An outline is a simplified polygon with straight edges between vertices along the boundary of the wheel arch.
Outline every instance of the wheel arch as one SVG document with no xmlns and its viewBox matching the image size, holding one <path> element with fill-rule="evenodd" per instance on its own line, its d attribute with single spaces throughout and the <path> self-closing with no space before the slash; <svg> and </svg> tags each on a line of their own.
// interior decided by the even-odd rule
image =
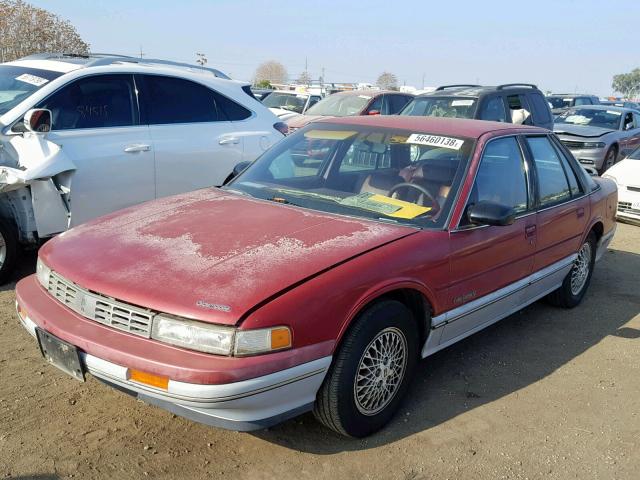
<svg viewBox="0 0 640 480">
<path fill-rule="evenodd" d="M 433 294 L 425 286 L 402 282 L 404 283 L 390 285 L 365 295 L 360 301 L 356 303 L 345 321 L 341 327 L 335 346 L 336 351 L 338 349 L 350 328 L 361 313 L 375 303 L 386 300 L 395 300 L 405 305 L 411 312 L 419 333 L 420 347 L 426 342 L 431 328 L 431 321 L 434 311 Z"/>
</svg>

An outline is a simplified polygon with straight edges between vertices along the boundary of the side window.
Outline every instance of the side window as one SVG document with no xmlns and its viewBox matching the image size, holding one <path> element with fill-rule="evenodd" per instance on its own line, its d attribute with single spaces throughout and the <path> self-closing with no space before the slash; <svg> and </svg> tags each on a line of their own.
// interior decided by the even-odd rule
<svg viewBox="0 0 640 480">
<path fill-rule="evenodd" d="M 487 201 L 511 207 L 518 213 L 526 211 L 528 207 L 527 181 L 525 165 L 516 137 L 506 137 L 491 141 L 486 145 L 476 177 L 468 205 L 482 201 Z"/>
<path fill-rule="evenodd" d="M 479 119 L 484 120 L 502 122 L 507 122 L 503 99 L 499 96 L 494 96 L 485 100 L 480 110 Z"/>
<path fill-rule="evenodd" d="M 575 99 L 575 106 L 587 105 L 591 105 L 592 104 L 590 99 L 585 97 L 579 97 Z"/>
<path fill-rule="evenodd" d="M 372 111 L 377 111 L 381 113 L 382 113 L 383 97 L 385 96 L 381 95 L 378 95 L 380 96 L 376 97 L 367 109 L 365 113 L 365 114 L 369 114 Z"/>
<path fill-rule="evenodd" d="M 546 123 L 552 121 L 550 109 L 548 108 L 548 104 L 542 95 L 538 93 L 534 92 L 529 95 L 530 102 L 533 108 L 535 117 L 540 120 L 540 122 Z"/>
<path fill-rule="evenodd" d="M 311 96 L 308 104 L 307 109 L 319 102 L 321 99 L 321 97 L 315 96 Z"/>
<path fill-rule="evenodd" d="M 63 130 L 130 126 L 136 124 L 135 115 L 135 91 L 133 87 L 132 76 L 124 74 L 120 75 L 97 75 L 79 79 L 57 91 L 38 105 L 38 108 L 50 109 L 52 113 L 53 130 Z"/>
<path fill-rule="evenodd" d="M 387 95 L 388 109 L 388 114 L 393 115 L 398 114 L 406 104 L 413 98 L 405 95 Z"/>
<path fill-rule="evenodd" d="M 571 198 L 571 192 L 565 172 L 559 156 L 546 136 L 541 137 L 531 137 L 527 138 L 537 172 L 540 206 L 545 207 L 560 203 Z"/>
<path fill-rule="evenodd" d="M 241 120 L 250 116 L 251 112 L 235 102 L 202 85 L 191 81 L 178 78 L 153 75 L 144 75 L 143 95 L 145 108 L 145 122 L 152 125 L 167 124 L 213 122 L 218 121 Z"/>
<path fill-rule="evenodd" d="M 623 130 L 628 130 L 632 128 L 634 128 L 634 123 L 633 116 L 632 112 L 627 112 L 625 115 L 623 123 Z"/>
<path fill-rule="evenodd" d="M 509 108 L 511 119 L 511 123 L 526 125 L 532 125 L 531 110 L 523 95 L 510 95 L 506 97 Z"/>
<path fill-rule="evenodd" d="M 578 196 L 583 192 L 578 182 L 575 171 L 574 171 L 565 155 L 557 148 L 554 149 L 559 156 L 569 182 L 570 190 L 572 196 Z"/>
</svg>

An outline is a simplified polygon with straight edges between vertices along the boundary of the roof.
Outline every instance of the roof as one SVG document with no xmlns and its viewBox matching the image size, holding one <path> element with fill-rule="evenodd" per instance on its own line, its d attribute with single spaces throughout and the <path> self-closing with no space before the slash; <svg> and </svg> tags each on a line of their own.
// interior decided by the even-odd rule
<svg viewBox="0 0 640 480">
<path fill-rule="evenodd" d="M 560 93 L 552 93 L 554 94 L 546 95 L 546 97 L 562 97 L 566 98 L 585 97 L 594 97 L 597 95 L 578 93 L 570 93 L 566 94 Z"/>
<path fill-rule="evenodd" d="M 400 93 L 405 94 L 405 93 L 397 91 L 391 90 L 382 90 L 368 89 L 366 90 L 350 90 L 337 92 L 331 95 L 360 95 L 375 96 L 383 94 L 393 93 L 400 94 Z"/>
<path fill-rule="evenodd" d="M 420 94 L 416 97 L 457 97 L 476 98 L 483 94 L 497 91 L 514 92 L 518 92 L 522 90 L 530 91 L 539 89 L 535 85 L 522 83 L 493 86 L 467 85 L 460 85 L 442 86 L 433 91 Z"/>
<path fill-rule="evenodd" d="M 454 118 L 387 115 L 378 116 L 356 116 L 322 119 L 313 123 L 334 123 L 332 124 L 390 128 L 415 131 L 417 133 L 426 133 L 442 135 L 457 135 L 472 138 L 478 138 L 486 133 L 498 131 L 525 131 L 539 133 L 548 131 L 538 127 L 517 125 L 506 123 Z"/>
<path fill-rule="evenodd" d="M 636 110 L 632 108 L 605 104 L 606 105 L 584 105 L 572 107 L 569 107 L 568 110 L 581 109 L 606 110 L 618 112 L 624 112 Z"/>
<path fill-rule="evenodd" d="M 10 63 L 14 65 L 19 64 L 23 65 L 28 64 L 34 68 L 46 69 L 64 72 L 65 73 L 72 70 L 97 66 L 106 66 L 114 64 L 133 64 L 149 66 L 161 66 L 186 69 L 210 73 L 219 78 L 228 79 L 230 78 L 218 69 L 191 64 L 160 59 L 140 58 L 114 54 L 106 54 L 94 53 L 87 55 L 56 53 L 43 53 L 27 56 Z"/>
</svg>

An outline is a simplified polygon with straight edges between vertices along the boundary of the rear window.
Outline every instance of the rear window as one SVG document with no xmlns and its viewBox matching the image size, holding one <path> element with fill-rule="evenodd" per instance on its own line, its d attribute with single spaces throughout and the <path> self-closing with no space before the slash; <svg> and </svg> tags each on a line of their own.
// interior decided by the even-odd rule
<svg viewBox="0 0 640 480">
<path fill-rule="evenodd" d="M 145 122 L 152 125 L 167 124 L 213 122 L 219 121 L 240 120 L 250 117 L 251 112 L 235 102 L 203 85 L 185 79 L 152 75 L 145 75 L 143 95 L 145 100 Z"/>
<path fill-rule="evenodd" d="M 461 97 L 447 97 L 425 96 L 415 98 L 402 110 L 401 115 L 418 116 L 444 117 L 457 118 L 474 118 L 477 104 L 477 98 Z"/>
</svg>

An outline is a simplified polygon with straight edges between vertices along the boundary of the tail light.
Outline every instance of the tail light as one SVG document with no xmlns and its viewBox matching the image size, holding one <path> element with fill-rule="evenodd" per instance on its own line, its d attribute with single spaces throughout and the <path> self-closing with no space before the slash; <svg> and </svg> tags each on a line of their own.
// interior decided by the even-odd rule
<svg viewBox="0 0 640 480">
<path fill-rule="evenodd" d="M 287 135 L 289 133 L 289 129 L 286 123 L 282 122 L 278 122 L 273 125 L 274 129 L 283 134 L 283 135 Z"/>
</svg>

